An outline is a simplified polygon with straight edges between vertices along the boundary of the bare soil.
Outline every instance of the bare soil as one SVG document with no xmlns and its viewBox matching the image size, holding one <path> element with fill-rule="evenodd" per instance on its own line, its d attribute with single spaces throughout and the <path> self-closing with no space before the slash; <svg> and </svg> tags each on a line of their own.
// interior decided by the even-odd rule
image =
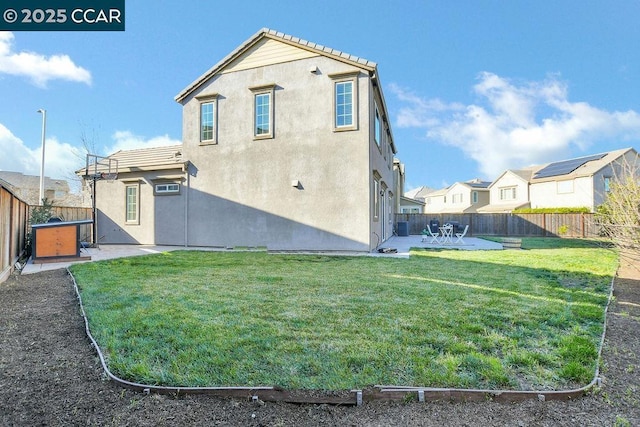
<svg viewBox="0 0 640 427">
<path fill-rule="evenodd" d="M 84 332 L 84 326 L 70 276 L 63 270 L 13 277 L 0 285 L 0 426 L 82 426 L 93 425 L 138 426 L 187 425 L 202 426 L 327 426 L 380 426 L 397 425 L 420 426 L 640 426 L 640 271 L 638 262 L 623 258 L 614 287 L 615 299 L 610 308 L 602 364 L 602 387 L 581 398 L 570 401 L 528 401 L 517 403 L 501 403 L 490 401 L 476 403 L 427 402 L 367 402 L 361 406 L 306 405 L 262 402 L 195 395 L 177 397 L 133 392 L 105 379 L 96 354 Z"/>
</svg>

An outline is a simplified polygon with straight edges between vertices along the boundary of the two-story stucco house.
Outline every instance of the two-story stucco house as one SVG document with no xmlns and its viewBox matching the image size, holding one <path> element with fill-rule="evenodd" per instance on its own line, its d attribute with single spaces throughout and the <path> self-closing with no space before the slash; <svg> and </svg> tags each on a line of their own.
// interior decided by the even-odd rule
<svg viewBox="0 0 640 427">
<path fill-rule="evenodd" d="M 640 167 L 637 152 L 631 147 L 608 152 L 534 166 L 520 170 L 507 170 L 490 185 L 490 204 L 477 210 L 480 212 L 510 212 L 519 208 L 580 208 L 585 207 L 593 212 L 605 200 L 611 181 L 622 172 L 625 166 Z"/>
<path fill-rule="evenodd" d="M 544 165 L 536 170 L 531 178 L 529 191 L 532 208 L 565 207 L 587 207 L 593 212 L 606 199 L 610 183 L 620 175 L 626 167 L 632 167 L 637 170 L 640 165 L 637 152 L 632 148 L 623 149 L 556 162 Z"/>
<path fill-rule="evenodd" d="M 532 167 L 518 170 L 507 170 L 488 186 L 490 203 L 476 210 L 480 213 L 501 212 L 510 212 L 516 209 L 530 207 L 529 188 L 529 183 L 536 167 Z"/>
<path fill-rule="evenodd" d="M 371 251 L 393 234 L 393 216 L 400 196 L 394 185 L 394 155 L 396 151 L 377 67 L 373 62 L 268 29 L 262 29 L 186 87 L 175 98 L 183 106 L 183 133 L 181 146 L 138 153 L 121 151 L 117 182 L 98 181 L 96 204 L 99 211 L 98 232 L 102 243 L 169 244 L 191 246 L 263 246 L 275 250 Z"/>
<path fill-rule="evenodd" d="M 477 179 L 464 182 L 457 182 L 443 189 L 431 192 L 425 195 L 425 213 L 473 213 L 489 203 L 489 184 L 491 183 Z"/>
</svg>

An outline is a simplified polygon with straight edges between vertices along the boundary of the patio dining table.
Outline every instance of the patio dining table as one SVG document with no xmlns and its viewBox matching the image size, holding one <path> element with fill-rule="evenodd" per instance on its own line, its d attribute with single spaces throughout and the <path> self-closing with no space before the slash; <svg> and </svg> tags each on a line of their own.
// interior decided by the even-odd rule
<svg viewBox="0 0 640 427">
<path fill-rule="evenodd" d="M 440 232 L 442 237 L 439 242 L 442 244 L 448 243 L 452 243 L 453 227 L 453 225 L 448 224 L 444 224 L 446 225 L 439 227 Z"/>
</svg>

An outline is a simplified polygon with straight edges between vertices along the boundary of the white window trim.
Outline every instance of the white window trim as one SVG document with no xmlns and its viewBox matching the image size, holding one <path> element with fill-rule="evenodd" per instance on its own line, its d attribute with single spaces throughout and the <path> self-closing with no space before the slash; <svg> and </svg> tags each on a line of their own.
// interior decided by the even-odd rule
<svg viewBox="0 0 640 427">
<path fill-rule="evenodd" d="M 358 130 L 358 76 L 361 71 L 351 71 L 342 73 L 330 74 L 329 78 L 333 79 L 332 93 L 333 103 L 333 109 L 332 124 L 334 132 L 349 131 Z M 338 83 L 351 82 L 352 84 L 352 123 L 349 125 L 338 126 L 337 121 L 337 89 L 336 89 Z"/>
<path fill-rule="evenodd" d="M 377 102 L 374 102 L 374 140 L 380 150 L 383 145 L 383 124 L 381 115 L 378 108 Z M 386 151 L 384 154 L 386 160 Z"/>
<path fill-rule="evenodd" d="M 557 194 L 569 194 L 574 193 L 574 180 L 563 180 L 561 181 L 556 181 L 556 186 Z"/>
<path fill-rule="evenodd" d="M 140 225 L 140 185 L 138 181 L 134 183 L 125 183 L 125 225 Z M 136 192 L 136 201 L 135 199 L 136 207 L 136 218 L 131 220 L 128 218 L 129 208 L 129 202 L 128 197 L 129 199 L 128 188 L 135 188 Z"/>
<path fill-rule="evenodd" d="M 373 220 L 375 221 L 379 221 L 379 220 L 380 212 L 379 214 L 380 206 L 380 183 L 378 179 L 379 178 L 374 178 L 374 193 L 373 214 Z"/>
<path fill-rule="evenodd" d="M 199 102 L 199 107 L 198 138 L 200 145 L 212 145 L 218 143 L 217 137 L 218 129 L 218 94 L 206 94 L 208 95 L 197 96 L 196 98 Z M 213 120 L 212 139 L 202 139 L 202 106 L 206 104 L 213 104 Z"/>
<path fill-rule="evenodd" d="M 517 191 L 516 186 L 509 186 L 507 187 L 503 187 L 499 189 L 500 193 L 500 200 L 505 201 L 509 201 L 516 200 L 517 198 Z M 508 190 L 510 193 L 510 197 L 504 197 L 507 193 Z"/>
<path fill-rule="evenodd" d="M 253 93 L 253 136 L 254 140 L 270 139 L 274 138 L 274 130 L 275 126 L 274 119 L 275 90 L 276 84 L 269 84 L 249 88 Z M 269 95 L 269 132 L 264 134 L 256 134 L 256 128 L 257 125 L 256 120 L 256 105 L 257 97 L 265 94 Z"/>
<path fill-rule="evenodd" d="M 167 182 L 163 183 L 158 183 L 154 185 L 154 195 L 160 195 L 158 196 L 169 195 L 175 195 L 180 194 L 181 187 L 179 183 L 171 182 Z M 167 188 L 161 188 L 165 186 Z M 168 188 L 173 187 L 175 188 Z"/>
</svg>

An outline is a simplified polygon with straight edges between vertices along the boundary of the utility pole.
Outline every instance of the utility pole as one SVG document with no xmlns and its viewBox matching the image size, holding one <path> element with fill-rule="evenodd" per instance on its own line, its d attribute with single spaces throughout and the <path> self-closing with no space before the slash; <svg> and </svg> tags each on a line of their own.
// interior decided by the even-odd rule
<svg viewBox="0 0 640 427">
<path fill-rule="evenodd" d="M 36 111 L 42 114 L 42 139 L 41 143 L 42 151 L 42 156 L 40 172 L 40 177 L 39 200 L 39 205 L 42 206 L 44 197 L 44 181 L 45 175 L 44 177 L 45 154 L 45 145 L 46 123 L 46 110 L 40 109 Z"/>
</svg>

